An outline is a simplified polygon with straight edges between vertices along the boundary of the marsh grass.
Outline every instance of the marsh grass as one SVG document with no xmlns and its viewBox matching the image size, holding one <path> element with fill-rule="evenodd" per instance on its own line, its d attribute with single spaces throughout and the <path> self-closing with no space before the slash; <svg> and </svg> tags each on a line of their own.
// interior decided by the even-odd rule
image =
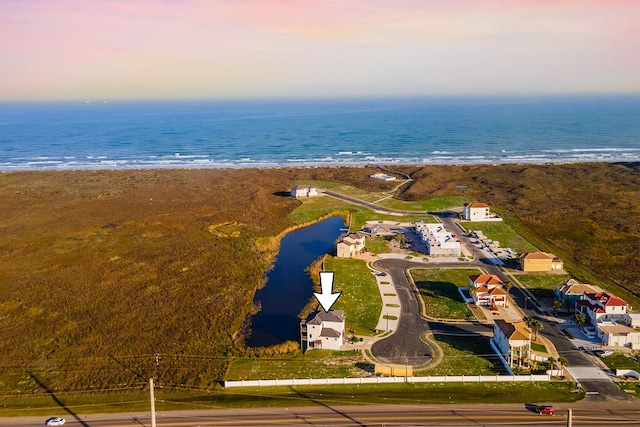
<svg viewBox="0 0 640 427">
<path fill-rule="evenodd" d="M 149 170 L 16 172 L 0 174 L 0 263 L 0 317 L 3 322 L 0 335 L 0 392 L 33 392 L 42 390 L 28 374 L 35 374 L 45 386 L 55 390 L 102 390 L 124 384 L 137 384 L 160 372 L 165 386 L 178 385 L 208 390 L 224 377 L 229 359 L 245 355 L 243 343 L 245 320 L 254 309 L 252 300 L 278 250 L 277 238 L 284 230 L 342 208 L 337 205 L 312 206 L 302 219 L 289 216 L 306 203 L 288 197 L 294 181 L 326 181 L 384 195 L 391 185 L 368 178 L 377 168 L 357 168 L 289 168 L 226 170 Z M 541 250 L 554 253 L 565 261 L 565 270 L 579 281 L 604 287 L 638 307 L 640 270 L 632 267 L 640 250 L 639 164 L 590 163 L 565 165 L 397 166 L 414 179 L 400 188 L 396 197 L 408 202 L 444 197 L 457 197 L 489 203 L 513 230 Z M 361 208 L 349 207 L 357 227 L 378 216 Z M 210 225 L 236 224 L 219 236 L 208 232 Z M 455 186 L 462 183 L 468 186 L 462 191 Z"/>
</svg>

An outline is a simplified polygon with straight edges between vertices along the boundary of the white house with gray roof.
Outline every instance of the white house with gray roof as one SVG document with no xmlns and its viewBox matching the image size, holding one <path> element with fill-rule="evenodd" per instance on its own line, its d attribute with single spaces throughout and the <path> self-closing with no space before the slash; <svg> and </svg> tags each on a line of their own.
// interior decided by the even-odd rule
<svg viewBox="0 0 640 427">
<path fill-rule="evenodd" d="M 301 341 L 305 349 L 319 349 L 340 350 L 345 340 L 345 318 L 344 311 L 340 310 L 331 310 L 327 312 L 321 311 L 312 313 L 307 320 L 301 322 Z"/>
</svg>

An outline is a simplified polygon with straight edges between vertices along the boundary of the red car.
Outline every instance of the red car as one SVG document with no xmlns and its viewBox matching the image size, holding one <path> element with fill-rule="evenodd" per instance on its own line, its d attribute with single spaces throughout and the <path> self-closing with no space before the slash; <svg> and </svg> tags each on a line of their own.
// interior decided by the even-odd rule
<svg viewBox="0 0 640 427">
<path fill-rule="evenodd" d="M 541 415 L 545 414 L 546 415 L 554 415 L 555 411 L 556 410 L 552 407 L 554 406 L 547 405 L 543 405 L 545 406 L 540 406 L 536 407 L 536 412 Z"/>
</svg>

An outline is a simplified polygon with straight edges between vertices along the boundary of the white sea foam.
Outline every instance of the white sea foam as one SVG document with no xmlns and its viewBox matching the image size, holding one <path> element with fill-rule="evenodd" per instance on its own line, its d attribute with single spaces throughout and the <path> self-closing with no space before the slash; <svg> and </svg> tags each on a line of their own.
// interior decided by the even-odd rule
<svg viewBox="0 0 640 427">
<path fill-rule="evenodd" d="M 199 168 L 390 164 L 462 164 L 543 163 L 640 161 L 640 97 L 609 98 L 602 100 L 538 100 L 492 105 L 495 116 L 487 115 L 486 104 L 479 100 L 378 100 L 246 103 L 182 103 L 129 104 L 124 108 L 117 102 L 100 105 L 100 114 L 84 105 L 75 109 L 66 104 L 63 109 L 54 104 L 0 105 L 0 113 L 9 112 L 2 124 L 2 143 L 0 147 L 0 170 L 179 168 Z M 504 126 L 506 108 L 514 126 Z M 73 124 L 73 136 L 69 136 L 69 123 Z M 39 117 L 38 126 L 34 126 L 33 117 Z"/>
</svg>

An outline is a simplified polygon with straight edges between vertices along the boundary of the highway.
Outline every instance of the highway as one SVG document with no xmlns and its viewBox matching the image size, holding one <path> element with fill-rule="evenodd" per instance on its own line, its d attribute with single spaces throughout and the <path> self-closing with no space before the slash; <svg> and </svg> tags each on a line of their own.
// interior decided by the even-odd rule
<svg viewBox="0 0 640 427">
<path fill-rule="evenodd" d="M 308 407 L 213 410 L 158 412 L 157 417 L 157 427 L 252 426 L 386 426 L 425 426 L 429 425 L 470 426 L 540 425 L 565 426 L 568 409 L 572 409 L 574 426 L 640 425 L 640 412 L 637 406 L 631 403 L 593 404 L 578 403 L 557 405 L 555 416 L 535 414 L 533 405 L 513 404 L 458 405 L 454 404 L 430 405 L 396 405 L 332 406 L 323 405 Z M 67 417 L 66 427 L 148 427 L 152 425 L 148 414 L 107 414 L 83 415 L 75 419 Z M 44 426 L 44 417 L 0 418 L 0 427 Z"/>
</svg>

